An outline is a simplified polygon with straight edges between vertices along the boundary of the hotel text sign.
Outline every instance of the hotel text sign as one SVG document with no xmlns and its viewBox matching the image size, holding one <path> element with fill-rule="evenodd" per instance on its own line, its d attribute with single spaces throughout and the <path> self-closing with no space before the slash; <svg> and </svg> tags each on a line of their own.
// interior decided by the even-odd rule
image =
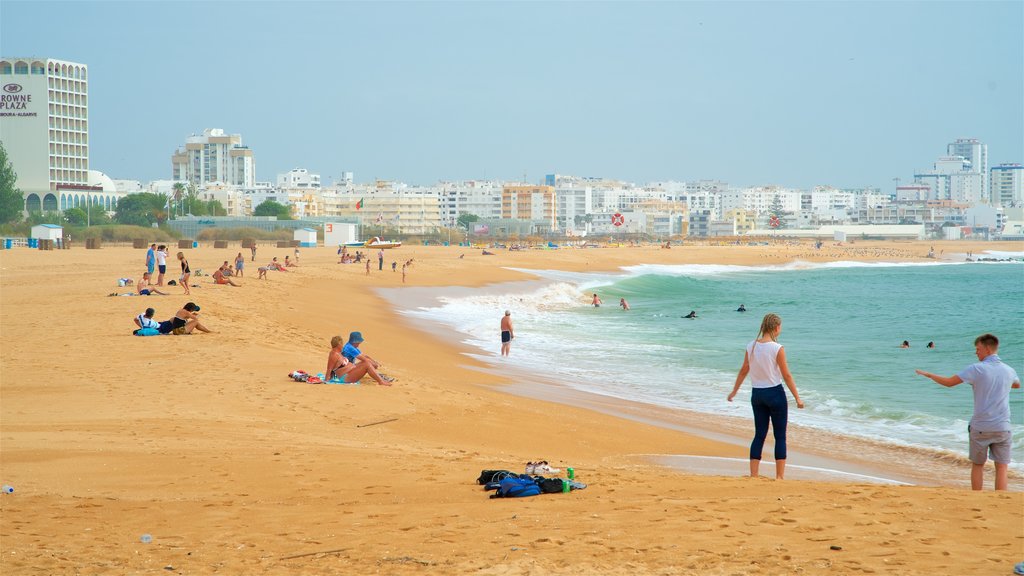
<svg viewBox="0 0 1024 576">
<path fill-rule="evenodd" d="M 25 117 L 33 117 L 37 116 L 37 112 L 29 112 L 32 102 L 32 94 L 21 94 L 23 88 L 20 84 L 14 83 L 9 83 L 4 85 L 0 94 L 0 117 L 12 117 L 16 116 Z"/>
</svg>

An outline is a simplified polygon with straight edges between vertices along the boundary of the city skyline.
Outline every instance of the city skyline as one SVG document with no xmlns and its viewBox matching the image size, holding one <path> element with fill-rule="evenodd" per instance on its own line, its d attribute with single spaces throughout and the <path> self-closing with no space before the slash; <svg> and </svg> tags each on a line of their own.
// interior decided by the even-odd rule
<svg viewBox="0 0 1024 576">
<path fill-rule="evenodd" d="M 343 171 L 354 171 L 359 182 L 380 178 L 424 185 L 443 180 L 493 179 L 539 181 L 549 172 L 639 181 L 718 179 L 737 185 L 888 187 L 933 164 L 947 141 L 975 137 L 989 145 L 989 166 L 1024 160 L 1024 52 L 1024 3 L 695 3 L 625 4 L 297 3 L 205 4 L 198 20 L 192 3 L 4 2 L 0 10 L 0 53 L 7 56 L 49 56 L 89 65 L 90 167 L 118 179 L 155 180 L 171 178 L 170 154 L 190 135 L 211 127 L 242 135 L 255 154 L 258 180 L 274 182 L 276 175 L 301 166 L 336 181 Z M 84 43 L 74 31 L 108 29 Z"/>
</svg>

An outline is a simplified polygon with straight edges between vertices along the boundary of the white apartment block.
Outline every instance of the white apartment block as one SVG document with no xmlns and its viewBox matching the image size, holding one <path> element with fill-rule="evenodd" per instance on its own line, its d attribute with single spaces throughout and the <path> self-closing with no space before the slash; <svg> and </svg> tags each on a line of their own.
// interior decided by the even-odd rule
<svg viewBox="0 0 1024 576">
<path fill-rule="evenodd" d="M 42 57 L 0 58 L 0 138 L 17 175 L 16 184 L 25 195 L 25 209 L 30 212 L 63 210 L 68 208 L 84 206 L 88 203 L 109 206 L 114 199 L 100 185 L 90 185 L 89 143 L 88 68 L 85 64 Z"/>
<path fill-rule="evenodd" d="M 947 156 L 958 156 L 962 157 L 970 163 L 969 171 L 982 174 L 982 190 L 988 191 L 988 179 L 989 175 L 988 156 L 988 150 L 987 145 L 974 138 L 961 138 L 947 145 Z"/>
<path fill-rule="evenodd" d="M 319 174 L 311 174 L 307 169 L 295 168 L 286 173 L 277 175 L 277 186 L 284 189 L 300 189 L 321 188 L 321 178 Z"/>
<path fill-rule="evenodd" d="M 201 136 L 193 135 L 187 138 L 184 149 L 178 149 L 172 156 L 172 180 L 187 182 L 199 187 L 218 182 L 245 188 L 255 187 L 255 163 L 253 151 L 242 144 L 242 137 L 238 134 L 227 135 L 222 129 L 205 129 Z"/>
<path fill-rule="evenodd" d="M 433 188 L 434 192 L 438 193 L 440 200 L 440 214 L 441 222 L 446 226 L 452 226 L 456 223 L 459 216 L 470 213 L 483 219 L 500 219 L 502 213 L 501 204 L 502 184 L 494 181 L 477 181 L 471 180 L 460 182 L 444 182 Z"/>
<path fill-rule="evenodd" d="M 1015 207 L 1024 206 L 1024 165 L 1017 163 L 1001 164 L 992 168 L 990 172 L 990 200 L 993 205 L 1005 207 Z"/>
<path fill-rule="evenodd" d="M 800 190 L 784 188 L 773 186 L 755 187 L 737 189 L 731 189 L 721 195 L 722 202 L 721 209 L 723 213 L 735 210 L 752 211 L 759 215 L 767 214 L 777 197 L 781 203 L 783 212 L 798 213 L 801 208 L 802 194 Z M 694 212 L 692 205 L 689 209 Z"/>
<path fill-rule="evenodd" d="M 320 217 L 345 216 L 359 218 L 367 235 L 379 228 L 398 229 L 401 233 L 418 234 L 434 232 L 443 226 L 441 218 L 441 196 L 435 190 L 403 187 L 395 188 L 380 188 L 365 186 L 358 186 L 351 188 L 323 188 L 320 194 L 322 205 L 320 212 Z"/>
</svg>

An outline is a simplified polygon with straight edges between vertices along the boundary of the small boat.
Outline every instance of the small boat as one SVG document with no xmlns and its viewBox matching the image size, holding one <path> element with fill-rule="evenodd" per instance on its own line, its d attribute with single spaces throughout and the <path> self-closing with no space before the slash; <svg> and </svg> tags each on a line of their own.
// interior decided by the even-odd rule
<svg viewBox="0 0 1024 576">
<path fill-rule="evenodd" d="M 397 248 L 401 246 L 401 242 L 397 242 L 385 241 L 378 237 L 373 237 L 362 244 L 363 247 L 367 248 L 386 249 Z"/>
</svg>

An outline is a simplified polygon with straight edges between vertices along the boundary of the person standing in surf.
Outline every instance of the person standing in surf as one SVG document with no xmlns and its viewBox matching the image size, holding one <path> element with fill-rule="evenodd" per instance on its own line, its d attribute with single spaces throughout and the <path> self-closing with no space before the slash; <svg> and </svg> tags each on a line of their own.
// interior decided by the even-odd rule
<svg viewBox="0 0 1024 576">
<path fill-rule="evenodd" d="M 804 405 L 800 398 L 793 378 L 789 370 L 783 346 L 776 341 L 782 328 L 782 320 L 777 314 L 769 313 L 764 316 L 757 338 L 747 344 L 743 362 L 736 379 L 733 390 L 728 396 L 728 402 L 733 400 L 746 377 L 750 375 L 752 387 L 751 403 L 754 417 L 755 435 L 750 447 L 750 477 L 757 477 L 764 444 L 770 423 L 775 440 L 774 451 L 776 466 L 776 479 L 783 480 L 787 455 L 786 434 L 788 415 L 788 401 L 782 384 L 783 380 L 794 398 L 798 408 L 803 409 Z"/>
</svg>

